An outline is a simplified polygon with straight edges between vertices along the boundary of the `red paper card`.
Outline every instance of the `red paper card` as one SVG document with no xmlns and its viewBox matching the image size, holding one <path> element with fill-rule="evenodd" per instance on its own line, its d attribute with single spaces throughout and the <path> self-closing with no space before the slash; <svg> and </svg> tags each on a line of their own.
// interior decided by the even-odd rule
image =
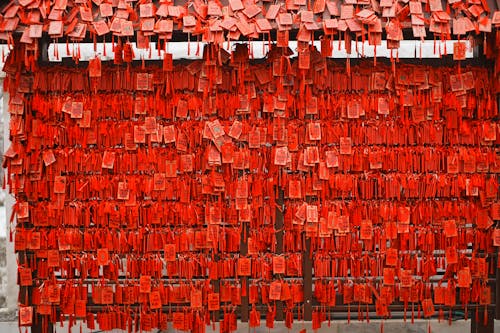
<svg viewBox="0 0 500 333">
<path fill-rule="evenodd" d="M 273 273 L 276 274 L 285 274 L 285 258 L 282 256 L 273 256 Z"/>
<path fill-rule="evenodd" d="M 67 178 L 64 176 L 56 176 L 54 180 L 54 193 L 59 194 L 64 194 L 66 191 L 67 182 Z"/>
<path fill-rule="evenodd" d="M 21 326 L 31 326 L 33 322 L 33 307 L 29 306 L 20 306 L 19 309 L 19 322 Z"/>
<path fill-rule="evenodd" d="M 142 275 L 141 277 L 140 275 L 140 286 L 139 291 L 142 293 L 150 293 L 151 291 L 151 287 L 152 281 L 151 276 L 146 275 Z"/>
<path fill-rule="evenodd" d="M 280 300 L 281 298 L 281 291 L 282 285 L 280 281 L 273 281 L 270 286 L 269 291 L 269 299 L 272 300 Z"/>
<path fill-rule="evenodd" d="M 209 293 L 208 296 L 208 310 L 211 311 L 218 311 L 220 308 L 220 302 L 219 293 Z"/>
<path fill-rule="evenodd" d="M 162 307 L 162 303 L 161 298 L 159 291 L 153 291 L 149 294 L 150 308 L 153 309 L 159 309 Z"/>
<path fill-rule="evenodd" d="M 197 309 L 202 307 L 202 294 L 201 290 L 200 290 L 195 289 L 191 291 L 190 300 L 191 309 L 192 308 Z"/>
<path fill-rule="evenodd" d="M 107 249 L 103 248 L 101 249 L 97 249 L 97 261 L 98 265 L 108 265 L 109 261 L 109 253 Z"/>
<path fill-rule="evenodd" d="M 175 262 L 176 260 L 176 248 L 175 244 L 166 244 L 164 248 L 164 257 L 167 262 Z"/>
</svg>

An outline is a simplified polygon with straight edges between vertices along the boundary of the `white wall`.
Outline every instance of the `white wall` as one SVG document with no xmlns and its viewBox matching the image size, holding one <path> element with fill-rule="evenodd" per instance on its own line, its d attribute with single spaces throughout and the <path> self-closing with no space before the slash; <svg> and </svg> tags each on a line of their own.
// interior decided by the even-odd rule
<svg viewBox="0 0 500 333">
<path fill-rule="evenodd" d="M 11 195 L 6 193 L 5 198 L 5 227 L 7 238 L 6 244 L 7 284 L 6 296 L 7 302 L 7 308 L 12 311 L 17 310 L 17 301 L 19 289 L 17 285 L 17 264 L 16 255 L 14 252 L 14 243 L 9 241 L 10 225 L 9 220 L 12 212 L 12 208 L 15 201 Z M 4 143 L 3 151 L 6 151 L 10 144 L 9 135 L 9 125 L 10 115 L 8 111 L 9 97 L 9 93 L 5 92 L 3 94 L 3 122 L 4 130 L 3 145 Z M 5 76 L 5 72 L 0 72 L 0 89 L 3 89 L 3 81 Z"/>
</svg>

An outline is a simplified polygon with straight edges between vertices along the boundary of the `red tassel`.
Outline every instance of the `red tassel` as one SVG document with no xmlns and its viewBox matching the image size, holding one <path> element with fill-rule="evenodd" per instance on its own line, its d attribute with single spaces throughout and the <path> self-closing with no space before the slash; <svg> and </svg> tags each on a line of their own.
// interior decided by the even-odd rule
<svg viewBox="0 0 500 333">
<path fill-rule="evenodd" d="M 484 35 L 483 46 L 483 55 L 486 55 L 487 53 L 487 38 L 486 33 L 482 34 Z"/>
<path fill-rule="evenodd" d="M 123 51 L 121 43 L 117 43 L 117 45 L 113 47 L 114 57 L 114 63 L 117 64 L 122 64 L 123 62 Z"/>
<path fill-rule="evenodd" d="M 265 45 L 266 47 L 265 41 L 265 37 L 263 34 L 262 41 L 262 56 L 266 55 L 265 54 Z"/>
<path fill-rule="evenodd" d="M 127 63 L 131 63 L 134 57 L 133 50 L 131 44 L 127 42 L 123 47 L 123 61 Z"/>
<path fill-rule="evenodd" d="M 384 333 L 384 321 L 382 321 L 380 325 L 380 333 Z"/>
<path fill-rule="evenodd" d="M 394 76 L 396 74 L 396 70 L 395 61 L 393 57 L 393 49 L 391 49 L 391 53 L 390 57 L 391 61 L 391 68 Z"/>
<path fill-rule="evenodd" d="M 245 278 L 243 278 L 242 282 L 242 286 L 241 295 L 242 297 L 246 297 L 247 295 L 247 282 Z"/>
</svg>

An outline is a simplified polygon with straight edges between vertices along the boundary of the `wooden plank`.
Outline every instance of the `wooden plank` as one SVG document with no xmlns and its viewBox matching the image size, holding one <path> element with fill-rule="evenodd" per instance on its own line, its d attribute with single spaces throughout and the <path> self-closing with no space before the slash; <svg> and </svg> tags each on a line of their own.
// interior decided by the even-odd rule
<svg viewBox="0 0 500 333">
<path fill-rule="evenodd" d="M 31 332 L 34 333 L 45 333 L 54 332 L 53 323 L 50 322 L 50 317 L 48 316 L 44 316 L 36 314 L 35 313 L 33 325 L 31 327 Z"/>
<path fill-rule="evenodd" d="M 496 270 L 496 277 L 495 282 L 493 285 L 494 293 L 493 291 L 494 297 L 493 305 L 494 304 L 498 304 L 498 301 L 500 301 L 500 270 L 498 267 Z M 500 319 L 500 306 L 496 306 L 495 309 L 495 319 Z"/>
<path fill-rule="evenodd" d="M 492 308 L 493 307 L 481 306 L 479 305 L 476 310 L 478 312 L 478 316 L 475 312 L 471 317 L 471 332 L 478 333 L 494 333 L 494 320 L 498 313 L 498 307 Z M 493 272 L 490 271 L 489 278 L 493 278 L 497 277 L 494 283 L 489 282 L 490 286 L 492 286 L 492 291 L 491 289 L 493 304 L 495 304 L 496 296 L 498 292 L 498 268 Z M 496 256 L 490 256 L 487 260 L 488 264 L 497 267 Z"/>
<path fill-rule="evenodd" d="M 471 333 L 494 333 L 494 311 L 490 308 L 486 310 L 484 306 L 478 308 L 479 312 L 478 317 L 478 321 L 475 320 L 475 313 L 472 317 L 471 326 Z M 486 321 L 484 315 L 485 315 L 485 311 L 487 311 L 487 316 Z"/>
<path fill-rule="evenodd" d="M 216 279 L 218 280 L 211 280 L 212 288 L 213 288 L 213 292 L 218 293 L 220 292 L 220 279 Z M 213 320 L 220 323 L 220 318 L 221 318 L 220 314 L 222 310 L 222 305 L 220 311 L 214 311 L 214 313 L 211 317 L 211 320 Z M 217 254 L 214 256 L 214 260 L 217 262 L 220 260 L 220 256 Z"/>
<path fill-rule="evenodd" d="M 48 50 L 50 42 L 46 39 L 42 38 L 39 44 L 40 48 L 40 60 L 43 62 L 48 62 L 49 60 Z"/>
<path fill-rule="evenodd" d="M 312 276 L 312 269 L 311 246 L 311 240 L 306 238 L 306 248 L 303 254 L 303 274 L 304 308 L 304 321 L 312 321 L 312 310 L 313 300 L 312 283 L 313 285 Z"/>
<path fill-rule="evenodd" d="M 240 280 L 242 291 L 242 295 L 247 295 L 241 297 L 240 318 L 242 322 L 248 322 L 249 316 L 249 309 L 248 286 L 248 277 L 241 277 Z M 246 256 L 248 253 L 248 237 L 249 227 L 248 223 L 243 223 L 242 228 L 240 243 L 240 256 Z"/>
<path fill-rule="evenodd" d="M 500 0 L 487 0 L 486 2 L 488 6 L 490 11 L 493 12 L 500 10 Z"/>
<path fill-rule="evenodd" d="M 275 225 L 276 235 L 275 233 L 276 239 L 276 254 L 283 254 L 283 238 L 284 230 L 283 232 L 284 224 L 284 216 L 283 212 L 284 200 L 284 191 L 281 187 L 277 186 L 277 191 L 278 197 L 276 202 L 277 206 L 275 210 L 276 216 Z M 276 301 L 276 315 L 275 319 L 278 321 L 284 321 L 284 313 L 283 308 L 284 306 L 282 301 Z"/>
</svg>

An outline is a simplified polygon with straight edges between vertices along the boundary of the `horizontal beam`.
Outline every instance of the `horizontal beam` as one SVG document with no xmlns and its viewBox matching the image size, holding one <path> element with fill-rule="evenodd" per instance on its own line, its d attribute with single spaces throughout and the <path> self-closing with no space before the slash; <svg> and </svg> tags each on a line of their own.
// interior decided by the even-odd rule
<svg viewBox="0 0 500 333">
<path fill-rule="evenodd" d="M 402 41 L 400 49 L 396 50 L 388 50 L 386 41 L 382 41 L 381 45 L 377 46 L 370 45 L 366 42 L 353 42 L 351 54 L 347 54 L 344 41 L 332 41 L 332 53 L 329 58 L 341 59 L 352 58 L 371 58 L 375 55 L 379 58 L 391 58 L 391 53 L 393 58 L 406 59 L 441 58 L 445 55 L 453 55 L 453 46 L 456 40 L 448 41 Z M 69 45 L 69 53 L 67 53 L 67 45 L 62 43 L 53 43 L 48 46 L 48 61 L 53 62 L 59 62 L 66 57 L 73 57 L 73 55 L 80 54 L 79 61 L 87 61 L 98 56 L 105 61 L 114 59 L 113 47 L 111 43 L 83 43 L 79 45 Z M 172 42 L 165 45 L 163 50 L 157 50 L 157 43 L 150 43 L 150 49 L 138 49 L 135 43 L 131 43 L 135 55 L 134 60 L 161 60 L 165 51 L 173 54 L 173 59 L 187 59 L 191 60 L 202 59 L 205 43 L 189 42 Z M 253 41 L 248 42 L 252 51 L 252 59 L 265 58 L 270 48 L 269 42 Z M 225 50 L 231 52 L 239 42 L 232 42 L 221 45 Z M 293 51 L 292 57 L 297 56 L 297 41 L 289 41 L 289 48 Z M 465 41 L 467 47 L 466 58 L 473 58 L 474 53 L 469 42 Z M 312 44 L 321 51 L 321 41 L 316 41 Z"/>
</svg>

